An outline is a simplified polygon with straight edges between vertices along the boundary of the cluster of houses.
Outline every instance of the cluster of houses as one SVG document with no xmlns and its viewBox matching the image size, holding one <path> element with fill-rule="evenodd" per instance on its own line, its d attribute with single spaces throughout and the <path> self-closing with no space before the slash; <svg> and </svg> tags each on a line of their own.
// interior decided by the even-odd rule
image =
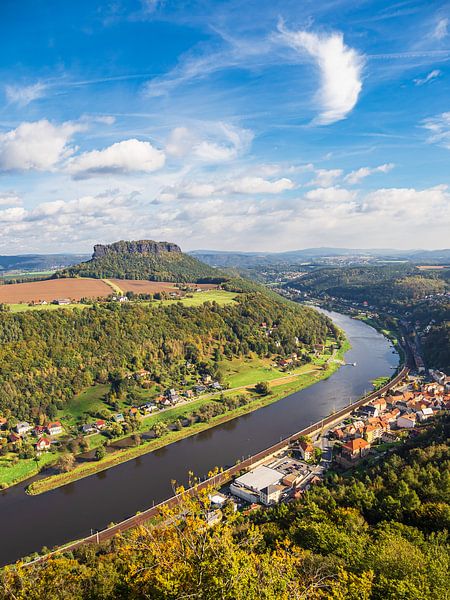
<svg viewBox="0 0 450 600">
<path fill-rule="evenodd" d="M 435 382 L 422 382 L 418 379 L 412 379 L 361 407 L 341 423 L 328 431 L 322 433 L 334 441 L 334 458 L 339 466 L 347 468 L 355 464 L 362 458 L 368 455 L 373 445 L 384 442 L 395 442 L 406 432 L 411 433 L 422 423 L 439 411 L 450 410 L 450 391 L 446 386 L 447 380 L 440 374 L 435 376 Z M 251 470 L 233 480 L 229 487 L 229 494 L 250 504 L 250 509 L 260 504 L 268 506 L 297 497 L 311 485 L 319 482 L 330 464 L 330 458 L 315 467 L 315 447 L 308 438 L 301 438 Z"/>
<path fill-rule="evenodd" d="M 368 454 L 372 445 L 385 442 L 389 443 L 397 441 L 401 432 L 414 430 L 418 425 L 433 416 L 437 411 L 450 410 L 450 394 L 446 391 L 445 386 L 435 382 L 419 384 L 416 379 L 416 383 L 409 383 L 402 386 L 385 396 L 381 396 L 358 409 L 351 417 L 340 424 L 330 432 L 330 437 L 340 442 L 340 452 L 335 459 L 344 467 L 351 465 Z"/>
<path fill-rule="evenodd" d="M 11 430 L 7 438 L 8 442 L 14 446 L 18 445 L 28 438 L 31 433 L 37 440 L 34 445 L 38 452 L 46 451 L 51 448 L 52 439 L 60 435 L 64 432 L 62 425 L 59 421 L 50 422 L 46 425 L 38 425 L 34 426 L 28 422 L 23 421 L 17 423 Z M 6 418 L 0 416 L 0 429 L 4 430 L 8 428 L 8 422 Z"/>
<path fill-rule="evenodd" d="M 132 406 L 128 411 L 128 415 L 133 418 L 139 416 L 147 416 L 155 412 L 174 406 L 180 402 L 189 400 L 200 394 L 209 391 L 215 392 L 223 389 L 218 381 L 213 381 L 210 375 L 206 375 L 202 378 L 202 382 L 197 384 L 191 389 L 180 392 L 173 388 L 168 389 L 154 400 L 138 406 Z M 126 421 L 124 413 L 116 413 L 112 418 L 115 423 L 122 423 Z M 144 370 L 132 375 L 134 377 L 145 378 L 150 373 Z M 94 433 L 96 429 L 95 423 L 89 424 L 92 429 L 89 433 Z"/>
</svg>

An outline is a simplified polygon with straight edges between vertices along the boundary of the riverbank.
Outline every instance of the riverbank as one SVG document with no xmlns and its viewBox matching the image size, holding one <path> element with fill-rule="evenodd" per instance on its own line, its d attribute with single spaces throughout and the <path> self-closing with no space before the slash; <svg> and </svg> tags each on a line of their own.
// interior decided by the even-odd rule
<svg viewBox="0 0 450 600">
<path fill-rule="evenodd" d="M 307 372 L 267 381 L 270 391 L 269 395 L 263 396 L 256 394 L 253 386 L 243 386 L 238 389 L 251 398 L 249 403 L 211 418 L 207 423 L 195 423 L 178 431 L 171 431 L 159 438 L 144 441 L 138 446 L 123 449 L 108 455 L 97 461 L 81 465 L 68 472 L 50 476 L 36 481 L 30 484 L 27 489 L 27 493 L 31 495 L 41 494 L 103 471 L 148 453 L 153 452 L 166 446 L 242 416 L 274 403 L 293 393 L 301 390 L 329 377 L 342 366 L 341 363 L 345 354 L 350 348 L 350 343 L 346 338 L 340 347 L 322 367 Z M 229 396 L 236 392 L 237 388 L 231 391 L 225 392 L 224 397 Z"/>
</svg>

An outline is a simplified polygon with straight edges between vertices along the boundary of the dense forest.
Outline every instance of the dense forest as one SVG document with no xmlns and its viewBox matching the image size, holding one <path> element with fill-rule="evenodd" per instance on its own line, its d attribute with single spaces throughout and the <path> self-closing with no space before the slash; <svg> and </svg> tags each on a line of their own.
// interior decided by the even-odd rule
<svg viewBox="0 0 450 600">
<path fill-rule="evenodd" d="M 7 312 L 0 313 L 0 414 L 13 416 L 19 419 L 36 419 L 44 415 L 51 417 L 80 390 L 97 382 L 106 383 L 117 371 L 122 374 L 144 368 L 150 370 L 152 379 L 156 381 L 169 377 L 180 378 L 186 362 L 212 364 L 216 352 L 226 357 L 246 355 L 251 351 L 262 357 L 270 353 L 286 354 L 295 351 L 297 340 L 307 347 L 325 340 L 330 333 L 336 334 L 336 328 L 329 319 L 311 309 L 287 302 L 276 295 L 265 291 L 255 291 L 255 284 L 231 282 L 227 285 L 236 290 L 249 290 L 237 295 L 237 302 L 223 306 L 208 302 L 198 307 L 188 307 L 176 302 L 170 305 L 158 305 L 106 303 L 83 309 L 27 312 L 14 314 Z M 275 329 L 269 338 L 259 325 L 264 321 Z"/>
<path fill-rule="evenodd" d="M 164 513 L 163 523 L 156 527 L 141 527 L 98 546 L 87 546 L 29 567 L 18 566 L 5 569 L 0 577 L 0 598 L 23 600 L 47 599 L 94 600 L 140 599 L 169 600 L 184 598 L 208 600 L 289 600 L 293 599 L 324 600 L 444 600 L 449 598 L 450 580 L 450 548 L 448 535 L 450 524 L 450 427 L 448 418 L 431 426 L 419 436 L 411 438 L 391 455 L 387 455 L 366 471 L 357 471 L 346 477 L 331 475 L 325 483 L 314 486 L 297 501 L 268 509 L 261 509 L 248 515 L 225 509 L 222 521 L 213 527 L 206 527 L 204 518 L 210 506 L 206 491 L 197 501 L 187 500 L 178 508 Z"/>
<path fill-rule="evenodd" d="M 76 277 L 113 278 L 158 281 L 191 282 L 212 281 L 223 281 L 222 273 L 191 256 L 182 253 L 178 246 L 164 242 L 155 242 L 148 239 L 135 242 L 120 241 L 110 245 L 96 246 L 91 260 L 67 268 L 56 273 L 54 277 Z"/>
<path fill-rule="evenodd" d="M 439 271 L 421 271 L 411 264 L 396 265 L 331 268 L 325 268 L 317 269 L 288 284 L 290 286 L 304 292 L 321 295 L 325 293 L 330 296 L 340 297 L 352 301 L 360 302 L 367 301 L 371 304 L 384 306 L 401 304 L 414 301 L 431 294 L 442 293 L 449 289 L 450 270 L 446 269 Z"/>
</svg>

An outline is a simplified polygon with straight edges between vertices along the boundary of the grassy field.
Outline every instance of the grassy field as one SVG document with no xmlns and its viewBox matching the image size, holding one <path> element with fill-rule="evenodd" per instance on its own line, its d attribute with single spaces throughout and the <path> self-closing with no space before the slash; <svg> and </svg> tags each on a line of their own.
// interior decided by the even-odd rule
<svg viewBox="0 0 450 600">
<path fill-rule="evenodd" d="M 109 385 L 96 384 L 98 385 L 90 387 L 74 397 L 66 407 L 58 413 L 58 419 L 62 421 L 64 425 L 71 426 L 77 425 L 79 420 L 84 416 L 98 411 L 107 408 L 102 399 L 109 389 Z"/>
<path fill-rule="evenodd" d="M 207 301 L 211 302 L 215 302 L 220 305 L 225 305 L 234 301 L 237 295 L 236 293 L 222 290 L 213 290 L 209 291 L 197 292 L 191 297 L 187 297 L 175 300 L 176 302 L 180 302 L 187 306 L 199 306 Z M 174 302 L 174 300 L 163 300 L 151 303 L 151 305 L 160 304 L 166 305 Z"/>
<path fill-rule="evenodd" d="M 314 371 L 301 374 L 296 377 L 292 375 L 286 375 L 286 383 L 280 380 L 269 382 L 270 390 L 269 395 L 261 397 L 254 393 L 250 385 L 244 393 L 252 395 L 252 401 L 248 404 L 213 418 L 208 423 L 197 423 L 177 431 L 171 431 L 159 438 L 147 441 L 138 446 L 123 449 L 108 455 L 104 459 L 90 463 L 85 463 L 77 467 L 71 472 L 48 477 L 32 483 L 28 488 L 28 492 L 33 495 L 43 493 L 71 482 L 107 469 L 195 434 L 253 411 L 277 401 L 292 393 L 300 390 L 328 377 L 338 369 L 340 365 L 336 362 L 329 362 L 325 369 L 309 365 Z M 196 401 L 176 407 L 163 413 L 160 413 L 142 421 L 140 429 L 144 431 L 150 429 L 156 422 L 166 420 L 173 420 L 194 411 L 207 401 L 205 397 Z M 336 354 L 336 358 L 342 358 L 350 346 L 346 341 Z M 226 395 L 234 393 L 229 390 Z M 208 401 L 212 399 L 208 396 Z"/>
<path fill-rule="evenodd" d="M 220 361 L 220 367 L 225 379 L 229 384 L 230 388 L 233 388 L 242 386 L 253 385 L 261 381 L 270 381 L 287 375 L 281 369 L 274 365 L 274 360 L 270 358 L 263 358 L 253 357 L 251 358 L 244 358 Z M 314 363 L 308 363 L 289 372 L 296 375 L 312 369 Z"/>
<path fill-rule="evenodd" d="M 0 458 L 0 489 L 14 485 L 14 484 L 29 478 L 38 473 L 41 469 L 57 459 L 57 455 L 50 453 L 45 453 L 38 459 L 38 463 L 33 459 L 22 459 L 17 462 L 17 464 L 13 464 L 12 459 L 14 455 L 10 454 Z"/>
<path fill-rule="evenodd" d="M 73 303 L 75 304 L 61 305 L 51 304 L 30 306 L 27 304 L 9 304 L 10 310 L 12 313 L 16 313 L 28 311 L 32 311 L 43 310 L 50 311 L 64 309 L 84 309 L 91 306 L 87 304 L 83 304 Z"/>
</svg>

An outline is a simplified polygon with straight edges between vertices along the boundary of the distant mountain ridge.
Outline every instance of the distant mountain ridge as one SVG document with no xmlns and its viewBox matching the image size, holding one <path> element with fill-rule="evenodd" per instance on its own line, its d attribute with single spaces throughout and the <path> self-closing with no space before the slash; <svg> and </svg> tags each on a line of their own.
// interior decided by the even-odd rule
<svg viewBox="0 0 450 600">
<path fill-rule="evenodd" d="M 347 257 L 354 256 L 376 258 L 388 260 L 406 260 L 414 262 L 450 263 L 450 249 L 430 250 L 413 249 L 409 250 L 387 249 L 361 249 L 321 247 L 317 248 L 309 248 L 284 252 L 241 252 L 206 250 L 196 250 L 188 253 L 208 264 L 220 267 L 252 267 L 260 265 L 269 265 L 292 264 L 331 257 Z"/>
<path fill-rule="evenodd" d="M 13 255 L 0 255 L 0 274 L 11 271 L 26 272 L 51 270 L 75 264 L 88 258 L 86 254 L 76 253 L 78 254 L 35 254 Z"/>
<path fill-rule="evenodd" d="M 54 277 L 78 277 L 111 278 L 158 281 L 186 282 L 217 281 L 223 279 L 223 273 L 200 261 L 196 258 L 183 253 L 178 245 L 170 242 L 159 242 L 152 240 L 146 240 L 126 241 L 122 240 L 111 244 L 103 245 L 99 244 L 94 246 L 94 251 L 91 260 L 72 266 L 56 273 Z"/>
</svg>

